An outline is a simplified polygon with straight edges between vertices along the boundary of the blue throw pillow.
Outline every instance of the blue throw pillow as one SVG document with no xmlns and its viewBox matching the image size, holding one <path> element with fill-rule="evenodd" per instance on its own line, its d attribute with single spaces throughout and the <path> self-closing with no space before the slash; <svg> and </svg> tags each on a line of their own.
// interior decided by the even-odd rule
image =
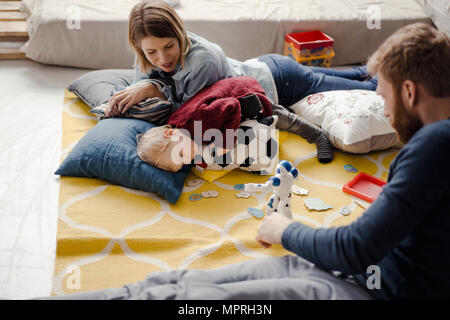
<svg viewBox="0 0 450 320">
<path fill-rule="evenodd" d="M 152 128 L 155 124 L 136 119 L 110 118 L 101 121 L 87 133 L 76 145 L 54 174 L 65 176 L 89 177 L 102 179 L 112 183 L 131 188 L 156 193 L 166 199 L 172 204 L 176 202 L 181 194 L 185 179 L 190 169 L 189 165 L 184 166 L 180 171 L 174 173 L 156 168 L 144 162 L 138 157 L 136 149 L 137 143 L 136 136 Z"/>
</svg>

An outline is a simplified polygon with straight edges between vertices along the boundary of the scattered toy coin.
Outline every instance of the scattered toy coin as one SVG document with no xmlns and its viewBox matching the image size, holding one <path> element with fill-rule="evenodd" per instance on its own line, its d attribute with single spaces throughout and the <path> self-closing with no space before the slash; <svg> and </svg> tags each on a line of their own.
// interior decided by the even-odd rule
<svg viewBox="0 0 450 320">
<path fill-rule="evenodd" d="M 200 184 L 201 184 L 202 180 L 200 179 L 190 179 L 192 180 L 188 180 L 186 184 L 188 185 L 186 186 L 192 187 L 196 186 Z"/>
<path fill-rule="evenodd" d="M 200 194 L 196 193 L 189 196 L 189 198 L 190 201 L 197 201 L 201 199 L 202 198 L 204 197 Z"/>
<path fill-rule="evenodd" d="M 345 166 L 344 164 L 344 170 L 348 171 L 349 172 L 355 173 L 359 171 L 354 167 L 354 166 L 350 164 L 346 164 Z"/>
<path fill-rule="evenodd" d="M 339 211 L 340 214 L 346 216 L 350 215 L 351 211 L 351 209 L 347 206 L 343 206 Z"/>
<path fill-rule="evenodd" d="M 239 198 L 244 198 L 246 199 L 250 197 L 251 195 L 250 193 L 246 192 L 241 192 L 234 195 Z"/>
<path fill-rule="evenodd" d="M 292 185 L 291 191 L 295 194 L 298 195 L 308 195 L 309 193 L 310 192 L 306 189 L 302 188 L 297 185 Z"/>
<path fill-rule="evenodd" d="M 216 197 L 218 196 L 218 192 L 213 190 L 209 190 L 211 191 L 204 191 L 200 194 L 205 198 L 214 197 Z"/>
<path fill-rule="evenodd" d="M 249 213 L 255 217 L 255 218 L 260 219 L 264 216 L 264 212 L 261 210 L 256 208 L 250 207 L 247 208 L 248 213 Z"/>
</svg>

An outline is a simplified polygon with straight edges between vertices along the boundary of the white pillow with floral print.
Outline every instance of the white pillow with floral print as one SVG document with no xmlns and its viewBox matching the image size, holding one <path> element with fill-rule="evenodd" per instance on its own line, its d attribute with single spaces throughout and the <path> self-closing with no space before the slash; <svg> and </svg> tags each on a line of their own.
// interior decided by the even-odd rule
<svg viewBox="0 0 450 320">
<path fill-rule="evenodd" d="M 290 107 L 295 113 L 299 115 L 322 128 L 326 133 L 332 144 L 337 148 L 344 151 L 354 153 L 366 153 L 372 151 L 386 149 L 392 147 L 401 147 L 396 132 L 390 124 L 388 118 L 384 116 L 384 99 L 374 91 L 360 90 L 340 90 L 338 91 L 331 91 L 314 94 L 308 96 Z"/>
</svg>

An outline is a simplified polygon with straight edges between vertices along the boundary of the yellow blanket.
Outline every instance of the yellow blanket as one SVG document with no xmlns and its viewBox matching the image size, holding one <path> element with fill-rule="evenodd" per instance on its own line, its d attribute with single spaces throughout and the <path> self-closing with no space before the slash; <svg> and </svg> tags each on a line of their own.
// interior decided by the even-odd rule
<svg viewBox="0 0 450 320">
<path fill-rule="evenodd" d="M 179 200 L 174 206 L 156 195 L 109 184 L 102 180 L 87 178 L 61 177 L 56 259 L 52 294 L 56 295 L 115 287 L 144 279 L 150 272 L 175 269 L 207 269 L 264 256 L 281 256 L 289 253 L 280 246 L 264 249 L 255 242 L 256 231 L 261 221 L 248 213 L 246 208 L 253 207 L 264 210 L 269 194 L 246 199 L 235 196 L 240 192 L 233 187 L 238 184 L 254 182 L 263 184 L 269 177 L 244 172 L 238 169 L 211 183 L 201 180 L 200 185 L 185 187 Z M 293 195 L 291 202 L 294 219 L 314 227 L 329 227 L 349 224 L 361 215 L 364 209 L 355 202 L 355 198 L 342 192 L 342 186 L 357 174 L 344 170 L 344 165 L 351 164 L 360 172 L 365 172 L 386 180 L 389 165 L 396 155 L 397 149 L 363 155 L 353 155 L 336 152 L 334 161 L 325 165 L 319 163 L 316 158 L 315 147 L 299 137 L 280 131 L 280 160 L 284 159 L 292 162 L 300 172 L 299 179 L 294 183 L 310 191 L 307 196 Z M 63 158 L 86 132 L 96 124 L 96 118 L 88 112 L 88 107 L 73 94 L 66 90 L 64 98 L 62 152 Z M 324 211 L 309 211 L 303 202 L 306 197 L 320 198 L 334 208 Z M 218 191 L 218 196 L 192 201 L 188 200 L 191 194 L 210 190 Z M 338 210 L 344 206 L 349 206 L 352 212 L 347 216 L 341 215 Z M 200 179 L 191 172 L 186 181 Z"/>
</svg>

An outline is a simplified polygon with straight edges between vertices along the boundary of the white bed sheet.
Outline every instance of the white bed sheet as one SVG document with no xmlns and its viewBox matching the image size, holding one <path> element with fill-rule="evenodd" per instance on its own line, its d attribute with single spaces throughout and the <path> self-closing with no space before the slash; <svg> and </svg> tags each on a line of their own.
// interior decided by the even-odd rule
<svg viewBox="0 0 450 320">
<path fill-rule="evenodd" d="M 2 115 L 0 119 L 0 197 L 0 298 L 15 299 L 23 299 L 41 296 L 46 296 L 50 294 L 55 255 L 59 183 L 59 178 L 53 174 L 59 163 L 61 152 L 61 113 L 63 102 L 64 88 L 79 75 L 90 70 L 49 66 L 26 60 L 0 61 L 0 110 Z"/>
<path fill-rule="evenodd" d="M 228 56 L 240 60 L 245 60 L 266 53 L 282 53 L 285 33 L 313 30 L 321 30 L 334 38 L 336 55 L 332 65 L 341 65 L 364 62 L 383 40 L 401 26 L 418 21 L 430 21 L 421 4 L 413 0 L 240 0 L 182 0 L 175 8 L 185 23 L 189 31 L 196 33 L 220 45 Z M 127 39 L 128 17 L 131 8 L 139 0 L 70 0 L 66 1 L 54 0 L 22 0 L 22 10 L 27 16 L 30 39 L 22 49 L 29 58 L 44 63 L 97 69 L 114 68 L 131 68 L 134 58 Z M 368 29 L 367 24 L 368 13 L 367 9 L 372 4 L 380 9 L 381 29 Z M 80 29 L 71 29 L 66 26 L 71 23 L 74 12 L 67 9 L 75 5 L 80 11 Z"/>
</svg>

